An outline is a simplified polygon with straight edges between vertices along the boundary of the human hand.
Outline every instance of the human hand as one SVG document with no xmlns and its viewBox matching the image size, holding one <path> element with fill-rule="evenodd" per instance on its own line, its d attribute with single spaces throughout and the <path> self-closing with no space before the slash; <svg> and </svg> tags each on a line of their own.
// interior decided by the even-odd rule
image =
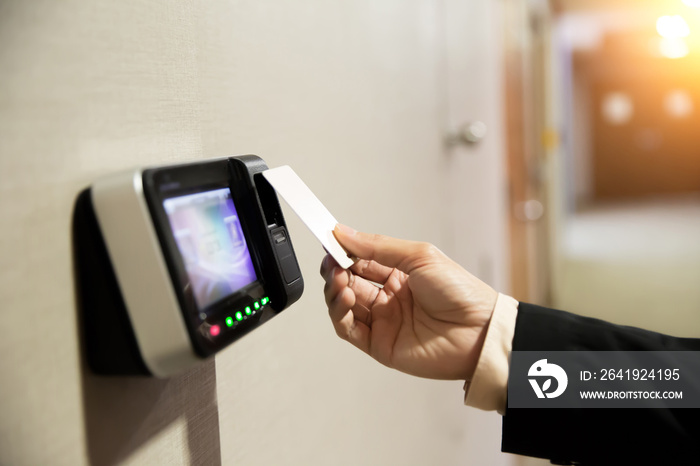
<svg viewBox="0 0 700 466">
<path fill-rule="evenodd" d="M 496 291 L 469 273 L 431 244 L 397 239 L 385 236 L 357 232 L 339 224 L 333 233 L 346 250 L 361 259 L 348 270 L 343 270 L 329 254 L 325 257 L 321 266 L 321 274 L 326 282 L 324 293 L 330 316 L 337 334 L 385 365 L 410 374 L 426 378 L 471 380 L 481 351 L 489 321 L 498 295 Z"/>
</svg>

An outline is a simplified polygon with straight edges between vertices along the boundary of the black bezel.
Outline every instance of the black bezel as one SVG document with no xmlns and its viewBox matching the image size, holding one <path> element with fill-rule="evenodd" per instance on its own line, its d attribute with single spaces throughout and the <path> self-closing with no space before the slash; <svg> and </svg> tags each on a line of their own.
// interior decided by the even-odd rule
<svg viewBox="0 0 700 466">
<path fill-rule="evenodd" d="M 263 313 L 263 308 L 241 322 L 236 322 L 235 328 L 228 328 L 225 323 L 225 318 L 246 306 L 251 306 L 266 295 L 260 257 L 251 240 L 250 229 L 244 216 L 240 214 L 242 208 L 240 199 L 232 192 L 232 198 L 237 211 L 258 279 L 235 293 L 202 309 L 197 306 L 189 282 L 189 278 L 171 228 L 169 219 L 163 205 L 163 201 L 169 198 L 190 194 L 224 188 L 230 189 L 231 182 L 227 168 L 228 158 L 206 162 L 199 162 L 176 166 L 144 170 L 142 177 L 145 197 L 169 272 L 194 349 L 202 358 L 211 355 L 240 337 L 257 326 Z M 220 325 L 221 333 L 215 337 L 211 336 L 209 330 L 214 325 Z M 206 319 L 201 318 L 202 313 L 206 313 Z"/>
</svg>

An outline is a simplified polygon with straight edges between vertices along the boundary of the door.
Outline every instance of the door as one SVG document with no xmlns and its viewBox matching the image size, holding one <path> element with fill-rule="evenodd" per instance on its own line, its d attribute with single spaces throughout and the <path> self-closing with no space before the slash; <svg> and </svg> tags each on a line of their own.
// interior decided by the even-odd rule
<svg viewBox="0 0 700 466">
<path fill-rule="evenodd" d="M 445 30 L 446 38 L 445 71 L 446 127 L 447 139 L 445 159 L 446 195 L 450 206 L 447 210 L 446 229 L 451 254 L 458 262 L 499 291 L 510 292 L 506 197 L 507 192 L 504 136 L 502 37 L 502 9 L 499 2 L 447 0 L 445 4 Z"/>
</svg>

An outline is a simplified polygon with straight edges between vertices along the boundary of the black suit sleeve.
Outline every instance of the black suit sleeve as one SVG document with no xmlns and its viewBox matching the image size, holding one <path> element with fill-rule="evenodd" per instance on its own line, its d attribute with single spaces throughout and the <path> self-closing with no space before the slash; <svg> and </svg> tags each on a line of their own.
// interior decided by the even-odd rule
<svg viewBox="0 0 700 466">
<path fill-rule="evenodd" d="M 694 409 L 507 409 L 503 421 L 502 451 L 506 452 L 545 458 L 559 464 L 677 464 L 673 461 L 689 460 L 696 465 L 700 460 L 700 410 Z M 676 338 L 636 328 L 615 325 L 602 321 L 520 302 L 513 341 L 513 351 L 700 351 L 700 339 Z"/>
</svg>

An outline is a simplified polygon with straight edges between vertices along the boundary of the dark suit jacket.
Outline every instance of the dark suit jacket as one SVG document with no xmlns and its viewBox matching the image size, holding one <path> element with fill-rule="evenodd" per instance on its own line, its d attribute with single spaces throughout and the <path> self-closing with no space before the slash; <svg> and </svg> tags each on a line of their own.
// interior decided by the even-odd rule
<svg viewBox="0 0 700 466">
<path fill-rule="evenodd" d="M 661 464 L 700 464 L 700 409 L 507 409 L 503 421 L 502 451 L 550 459 L 554 464 Z M 513 341 L 513 351 L 569 351 L 578 350 L 601 351 L 700 351 L 700 339 L 676 338 L 640 329 L 615 325 L 596 319 L 588 318 L 520 302 Z"/>
</svg>

